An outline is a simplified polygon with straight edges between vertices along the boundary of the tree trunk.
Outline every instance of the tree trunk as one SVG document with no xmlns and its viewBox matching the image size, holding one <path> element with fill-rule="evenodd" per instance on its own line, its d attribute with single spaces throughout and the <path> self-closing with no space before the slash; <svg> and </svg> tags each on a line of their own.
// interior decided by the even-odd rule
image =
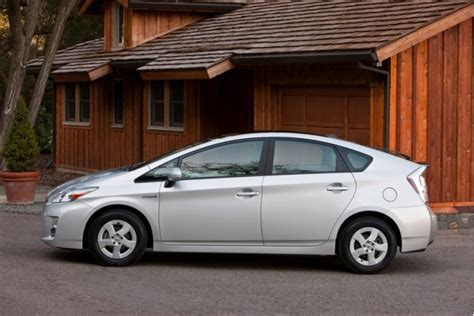
<svg viewBox="0 0 474 316">
<path fill-rule="evenodd" d="M 10 66 L 3 107 L 3 113 L 0 134 L 0 152 L 2 152 L 5 143 L 10 131 L 17 102 L 20 95 L 26 71 L 25 66 L 29 58 L 31 43 L 35 28 L 38 21 L 41 0 L 30 0 L 26 9 L 26 18 L 24 23 L 22 23 L 20 0 L 8 0 L 8 8 L 7 12 L 13 44 L 12 55 Z"/>
<path fill-rule="evenodd" d="M 35 123 L 41 104 L 48 79 L 54 59 L 57 50 L 68 18 L 74 7 L 77 4 L 78 0 L 66 0 L 60 2 L 60 4 L 52 33 L 50 38 L 44 55 L 44 59 L 39 73 L 37 78 L 31 100 L 29 106 L 29 120 L 32 126 Z"/>
</svg>

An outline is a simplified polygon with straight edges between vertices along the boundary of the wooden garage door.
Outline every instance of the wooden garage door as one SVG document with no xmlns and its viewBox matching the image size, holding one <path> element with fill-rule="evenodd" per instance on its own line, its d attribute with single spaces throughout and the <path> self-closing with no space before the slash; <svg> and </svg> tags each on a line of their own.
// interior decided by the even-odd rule
<svg viewBox="0 0 474 316">
<path fill-rule="evenodd" d="M 281 88 L 281 121 L 283 130 L 305 132 L 324 135 L 333 134 L 340 138 L 356 142 L 365 145 L 370 145 L 370 92 L 369 87 L 360 88 L 357 87 L 353 88 Z"/>
</svg>

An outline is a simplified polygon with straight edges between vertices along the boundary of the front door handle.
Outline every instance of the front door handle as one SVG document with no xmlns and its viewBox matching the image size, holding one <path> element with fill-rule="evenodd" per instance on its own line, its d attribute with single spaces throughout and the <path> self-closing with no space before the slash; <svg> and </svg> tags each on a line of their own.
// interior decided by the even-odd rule
<svg viewBox="0 0 474 316">
<path fill-rule="evenodd" d="M 349 189 L 349 187 L 344 185 L 341 183 L 333 183 L 329 185 L 328 185 L 326 189 L 330 192 L 339 192 L 348 191 Z"/>
<path fill-rule="evenodd" d="M 258 196 L 260 193 L 256 191 L 251 191 L 244 190 L 237 192 L 235 195 L 238 197 L 251 197 Z"/>
</svg>

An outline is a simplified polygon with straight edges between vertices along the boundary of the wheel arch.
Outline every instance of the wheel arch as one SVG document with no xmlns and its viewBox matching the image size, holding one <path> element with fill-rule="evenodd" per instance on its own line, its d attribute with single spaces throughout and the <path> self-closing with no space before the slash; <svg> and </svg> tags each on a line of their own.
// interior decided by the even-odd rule
<svg viewBox="0 0 474 316">
<path fill-rule="evenodd" d="M 336 242 L 336 254 L 338 254 L 338 245 L 342 231 L 344 230 L 346 226 L 356 219 L 364 217 L 372 217 L 380 219 L 386 222 L 393 230 L 396 236 L 399 249 L 402 249 L 402 241 L 400 229 L 393 219 L 387 215 L 379 212 L 373 211 L 364 211 L 356 213 L 350 216 L 346 219 L 344 221 L 340 226 L 337 233 Z"/>
<path fill-rule="evenodd" d="M 134 214 L 140 218 L 145 226 L 147 233 L 147 248 L 153 248 L 153 232 L 150 224 L 148 220 L 145 215 L 138 210 L 130 206 L 121 204 L 116 204 L 112 205 L 108 205 L 98 210 L 88 219 L 83 233 L 82 244 L 83 249 L 88 249 L 88 240 L 87 236 L 89 232 L 92 223 L 97 217 L 106 212 L 112 210 L 123 210 L 128 211 Z"/>
</svg>

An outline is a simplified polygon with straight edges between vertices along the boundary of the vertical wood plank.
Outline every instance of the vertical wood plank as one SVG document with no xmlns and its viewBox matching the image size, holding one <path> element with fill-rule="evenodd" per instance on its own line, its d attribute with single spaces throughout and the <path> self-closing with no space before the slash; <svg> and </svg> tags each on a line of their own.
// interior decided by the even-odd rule
<svg viewBox="0 0 474 316">
<path fill-rule="evenodd" d="M 419 162 L 426 162 L 427 158 L 427 118 L 428 96 L 428 42 L 424 41 L 415 47 L 416 62 L 415 83 L 415 93 L 414 116 L 415 132 L 414 139 L 415 143 L 414 152 L 414 159 Z"/>
<path fill-rule="evenodd" d="M 400 117 L 399 122 L 399 132 L 400 152 L 411 157 L 412 157 L 412 139 L 413 135 L 412 131 L 413 125 L 413 116 L 412 118 L 413 110 L 413 48 L 410 48 L 400 53 L 400 85 L 399 83 L 400 90 L 399 95 L 400 93 L 399 113 Z"/>
<path fill-rule="evenodd" d="M 100 137 L 100 130 L 102 130 L 99 125 L 100 121 L 99 114 L 99 107 L 98 103 L 95 103 L 92 108 L 94 116 L 93 123 L 94 124 L 93 128 L 94 142 L 94 161 L 93 168 L 95 169 L 99 169 L 100 167 L 99 161 L 101 156 L 99 151 L 102 146 L 99 146 L 99 144 L 103 144 L 102 141 L 103 141 Z M 97 88 L 94 85 L 94 103 L 97 100 L 103 101 L 103 96 L 99 95 L 102 91 Z"/>
<path fill-rule="evenodd" d="M 474 202 L 474 155 L 472 152 L 474 149 L 474 110 L 471 109 L 471 175 L 470 176 L 471 185 L 470 200 Z M 473 52 L 471 62 L 471 105 L 474 106 L 474 51 L 474 39 L 471 44 L 471 51 Z M 470 22 L 473 24 L 471 30 L 472 30 L 472 34 L 474 34 L 474 22 Z"/>
<path fill-rule="evenodd" d="M 130 47 L 134 45 L 133 40 L 133 34 L 136 29 L 134 23 L 134 10 L 129 8 L 125 8 L 124 11 L 124 35 L 123 33 L 124 39 L 124 46 L 126 47 Z"/>
<path fill-rule="evenodd" d="M 428 162 L 430 166 L 427 173 L 427 177 L 430 200 L 432 202 L 441 202 L 442 198 L 441 196 L 442 188 L 441 180 L 442 174 L 442 166 L 441 162 L 442 156 L 442 145 L 443 123 L 442 119 L 443 107 L 443 70 L 443 35 L 442 33 L 429 39 L 428 44 L 429 55 L 428 60 L 428 102 L 429 106 L 428 113 L 428 131 Z"/>
<path fill-rule="evenodd" d="M 380 82 L 370 88 L 370 110 L 371 114 L 370 123 L 370 133 L 371 141 L 370 139 L 371 146 L 383 148 L 384 144 L 384 114 L 385 86 L 383 82 Z"/>
<path fill-rule="evenodd" d="M 457 143 L 457 89 L 458 53 L 458 31 L 457 27 L 453 27 L 444 32 L 443 69 L 444 67 L 443 82 L 443 112 L 442 116 L 443 124 L 442 165 L 442 202 L 453 202 L 456 198 L 456 188 L 457 184 L 456 173 Z"/>
<path fill-rule="evenodd" d="M 263 68 L 258 67 L 255 72 L 254 104 L 254 130 L 265 130 L 265 85 L 266 87 L 265 80 L 265 72 Z"/>
<path fill-rule="evenodd" d="M 472 98 L 471 94 L 472 76 L 471 70 L 472 66 L 472 20 L 470 19 L 459 25 L 459 39 L 458 48 L 459 52 L 458 69 L 458 111 L 457 115 L 458 125 L 457 160 L 457 196 L 456 201 L 470 201 L 471 181 L 470 177 L 471 171 L 470 167 L 471 157 L 471 146 L 472 138 L 471 134 Z"/>
<path fill-rule="evenodd" d="M 398 56 L 392 56 L 390 62 L 390 99 L 389 120 L 388 125 L 389 123 L 389 149 L 393 151 L 397 150 L 396 146 L 397 142 L 397 115 L 398 111 L 397 110 L 398 88 Z"/>
</svg>

